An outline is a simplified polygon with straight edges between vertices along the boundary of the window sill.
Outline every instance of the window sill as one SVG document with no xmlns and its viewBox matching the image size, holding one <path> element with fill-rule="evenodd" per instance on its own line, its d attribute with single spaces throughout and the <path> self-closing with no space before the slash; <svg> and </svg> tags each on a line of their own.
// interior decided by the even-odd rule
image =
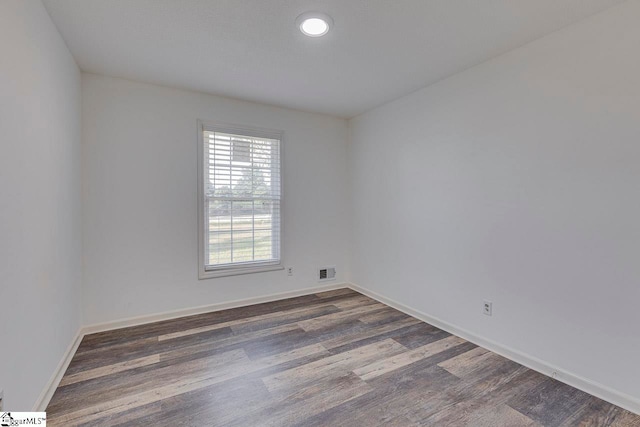
<svg viewBox="0 0 640 427">
<path fill-rule="evenodd" d="M 214 270 L 199 270 L 199 280 L 240 275 L 281 270 L 285 270 L 282 264 L 273 264 L 269 265 L 252 266 L 238 267 L 231 267 Z"/>
</svg>

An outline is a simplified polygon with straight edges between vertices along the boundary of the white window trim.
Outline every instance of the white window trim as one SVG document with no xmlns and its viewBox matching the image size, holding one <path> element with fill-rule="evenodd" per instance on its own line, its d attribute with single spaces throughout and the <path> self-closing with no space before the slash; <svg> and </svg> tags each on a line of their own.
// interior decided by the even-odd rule
<svg viewBox="0 0 640 427">
<path fill-rule="evenodd" d="M 283 219 L 284 213 L 283 170 L 284 144 L 282 131 L 258 128 L 239 125 L 219 123 L 211 123 L 198 119 L 197 124 L 198 133 L 197 152 L 197 171 L 198 181 L 197 185 L 198 201 L 198 274 L 199 280 L 222 277 L 272 271 L 284 270 L 284 236 Z M 280 261 L 248 262 L 244 264 L 229 265 L 211 269 L 206 269 L 205 260 L 205 240 L 204 236 L 205 228 L 204 201 L 204 130 L 252 136 L 262 138 L 278 139 L 280 143 L 280 227 Z"/>
</svg>

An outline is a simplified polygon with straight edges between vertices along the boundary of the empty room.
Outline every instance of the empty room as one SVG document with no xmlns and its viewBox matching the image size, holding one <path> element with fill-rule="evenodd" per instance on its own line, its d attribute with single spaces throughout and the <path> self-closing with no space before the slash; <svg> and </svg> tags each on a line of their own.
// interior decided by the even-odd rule
<svg viewBox="0 0 640 427">
<path fill-rule="evenodd" d="M 640 426 L 640 0 L 0 0 L 0 368 L 0 426 L 472 426 L 495 427 Z"/>
</svg>

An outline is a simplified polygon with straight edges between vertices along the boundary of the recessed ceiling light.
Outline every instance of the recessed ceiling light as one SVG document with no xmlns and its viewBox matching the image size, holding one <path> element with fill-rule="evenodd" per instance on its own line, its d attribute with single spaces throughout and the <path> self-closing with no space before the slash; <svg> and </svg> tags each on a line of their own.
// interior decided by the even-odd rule
<svg viewBox="0 0 640 427">
<path fill-rule="evenodd" d="M 308 12 L 300 15 L 296 20 L 296 24 L 302 33 L 310 37 L 319 37 L 325 35 L 329 31 L 333 24 L 333 21 L 331 17 L 323 13 L 315 12 Z"/>
</svg>

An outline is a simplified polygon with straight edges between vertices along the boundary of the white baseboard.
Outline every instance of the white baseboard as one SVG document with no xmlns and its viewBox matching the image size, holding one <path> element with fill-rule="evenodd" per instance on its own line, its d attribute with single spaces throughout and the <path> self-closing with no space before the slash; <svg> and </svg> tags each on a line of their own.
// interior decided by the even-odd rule
<svg viewBox="0 0 640 427">
<path fill-rule="evenodd" d="M 341 282 L 327 285 L 321 285 L 293 291 L 278 293 L 257 297 L 232 301 L 228 302 L 201 306 L 192 308 L 175 310 L 156 314 L 133 317 L 120 320 L 84 326 L 83 331 L 84 335 L 128 327 L 135 326 L 183 317 L 241 307 L 307 295 L 315 293 L 348 287 L 347 283 Z"/>
<path fill-rule="evenodd" d="M 335 283 L 330 285 L 316 286 L 294 291 L 279 293 L 235 301 L 130 318 L 116 321 L 86 326 L 80 329 L 65 352 L 61 361 L 34 406 L 34 411 L 44 411 L 47 406 L 84 336 L 90 334 L 188 316 L 264 303 L 347 287 L 416 318 L 469 341 L 545 375 L 549 376 L 590 394 L 640 415 L 640 400 L 552 365 L 539 359 L 477 335 L 459 327 L 352 283 Z"/>
<path fill-rule="evenodd" d="M 80 328 L 72 341 L 64 353 L 62 358 L 48 382 L 38 398 L 33 408 L 33 412 L 44 412 L 61 380 L 84 336 L 82 328 Z"/>
<path fill-rule="evenodd" d="M 45 410 L 50 401 L 84 336 L 89 334 L 151 323 L 165 320 L 241 307 L 280 300 L 348 287 L 346 282 L 336 283 L 316 286 L 293 291 L 279 293 L 228 302 L 172 311 L 150 315 L 140 316 L 81 327 L 65 352 L 55 371 L 35 403 L 33 411 L 40 412 Z"/>
<path fill-rule="evenodd" d="M 413 308 L 352 283 L 348 287 L 369 297 L 425 322 L 516 362 L 531 369 L 553 378 L 608 402 L 640 415 L 640 400 L 631 396 L 562 369 L 544 361 L 488 339 L 484 338 L 466 330 Z"/>
</svg>

